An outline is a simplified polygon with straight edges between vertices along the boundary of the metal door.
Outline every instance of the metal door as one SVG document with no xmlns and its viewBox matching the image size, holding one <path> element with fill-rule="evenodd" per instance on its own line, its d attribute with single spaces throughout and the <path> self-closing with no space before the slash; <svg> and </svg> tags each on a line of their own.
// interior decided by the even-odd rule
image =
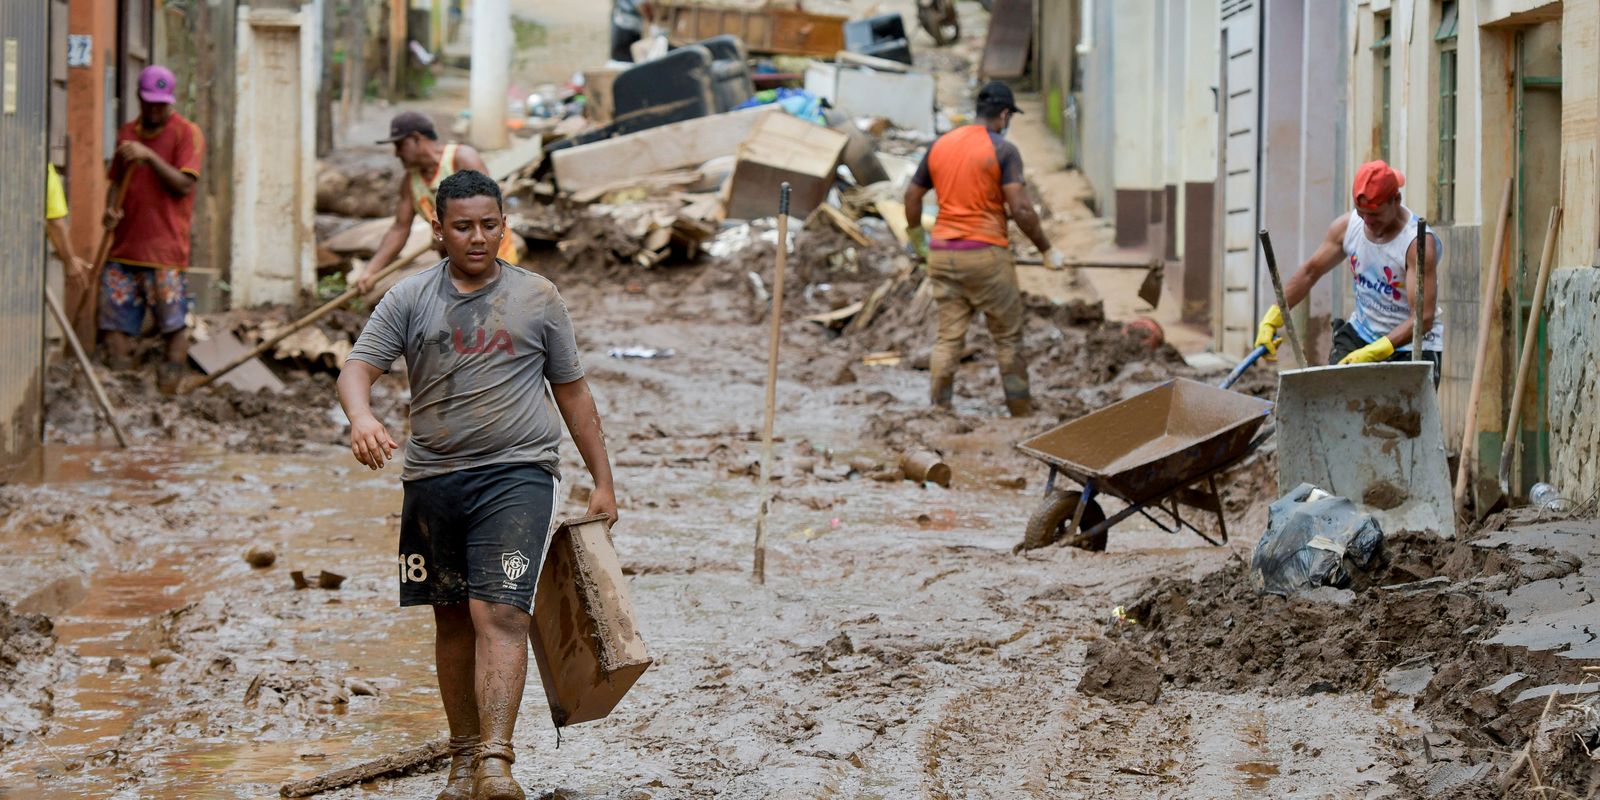
<svg viewBox="0 0 1600 800">
<path fill-rule="evenodd" d="M 1242 357 L 1251 347 L 1254 337 L 1258 293 L 1256 232 L 1259 228 L 1258 178 L 1260 167 L 1260 9 L 1254 0 L 1221 0 L 1221 67 L 1219 71 L 1219 203 L 1222 227 L 1219 280 L 1213 326 L 1220 353 Z"/>
<path fill-rule="evenodd" d="M 7 254 L 0 262 L 0 477 L 13 471 L 38 449 L 42 432 L 42 373 L 45 161 L 48 125 L 50 3 L 4 2 L 0 4 L 0 209 L 0 252 Z"/>
</svg>

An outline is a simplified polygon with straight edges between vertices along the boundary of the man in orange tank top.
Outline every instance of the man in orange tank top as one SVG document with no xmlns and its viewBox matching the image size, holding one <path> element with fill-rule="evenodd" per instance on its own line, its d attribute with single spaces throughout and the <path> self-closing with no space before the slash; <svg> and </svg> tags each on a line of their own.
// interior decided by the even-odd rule
<svg viewBox="0 0 1600 800">
<path fill-rule="evenodd" d="M 938 311 L 938 339 L 931 358 L 931 398 L 933 405 L 947 407 L 952 405 L 955 373 L 962 354 L 966 332 L 974 314 L 981 312 L 996 346 L 1006 405 L 1012 416 L 1025 416 L 1032 411 L 1027 365 L 1022 349 L 1024 310 L 1009 242 L 1008 221 L 1013 220 L 1038 249 L 1050 268 L 1061 269 L 1065 258 L 1052 248 L 1025 190 L 1021 153 L 1003 137 L 1013 115 L 1019 112 L 1009 86 L 992 80 L 977 94 L 977 123 L 953 130 L 938 139 L 929 149 L 909 184 L 904 199 L 911 240 L 925 260 Z M 940 211 L 930 236 L 921 228 L 923 201 L 930 188 L 936 193 Z"/>
<path fill-rule="evenodd" d="M 440 141 L 433 122 L 425 115 L 411 110 L 396 115 L 391 122 L 389 136 L 377 144 L 393 144 L 396 156 L 406 169 L 401 178 L 394 220 L 364 270 L 351 276 L 352 283 L 364 292 L 372 288 L 375 277 L 398 255 L 408 239 L 415 215 L 422 209 L 428 217 L 433 201 L 430 191 L 419 196 L 413 187 L 415 176 L 428 186 L 435 186 L 443 177 L 441 168 L 450 173 L 467 170 L 488 174 L 488 170 L 477 150 L 467 145 L 446 145 Z M 447 149 L 452 158 L 446 159 Z"/>
</svg>

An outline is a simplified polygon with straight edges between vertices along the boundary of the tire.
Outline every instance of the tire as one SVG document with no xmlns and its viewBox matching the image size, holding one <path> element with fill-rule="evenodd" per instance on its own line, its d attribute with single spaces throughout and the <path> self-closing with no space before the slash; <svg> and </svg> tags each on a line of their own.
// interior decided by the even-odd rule
<svg viewBox="0 0 1600 800">
<path fill-rule="evenodd" d="M 1028 521 L 1023 540 L 1017 547 L 1018 551 L 1042 548 L 1056 543 L 1070 523 L 1081 496 L 1081 492 L 1057 490 L 1048 495 L 1040 504 Z M 1105 521 L 1106 517 L 1103 510 L 1096 500 L 1090 500 L 1083 513 L 1080 523 L 1080 531 L 1093 527 Z M 1067 544 L 1094 552 L 1104 551 L 1107 543 L 1107 532 L 1103 531 L 1093 537 L 1086 537 L 1080 534 Z"/>
</svg>

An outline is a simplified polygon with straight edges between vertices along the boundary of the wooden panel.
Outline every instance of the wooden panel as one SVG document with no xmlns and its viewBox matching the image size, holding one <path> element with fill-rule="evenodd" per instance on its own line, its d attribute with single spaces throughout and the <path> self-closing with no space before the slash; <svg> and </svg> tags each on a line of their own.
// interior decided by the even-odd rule
<svg viewBox="0 0 1600 800">
<path fill-rule="evenodd" d="M 1439 278 L 1439 304 L 1442 308 L 1445 341 L 1439 391 L 1443 428 L 1448 449 L 1452 452 L 1458 450 L 1465 424 L 1465 415 L 1474 363 L 1481 301 L 1480 274 L 1480 226 L 1448 226 L 1434 229 L 1441 239 L 1442 257 Z"/>
</svg>

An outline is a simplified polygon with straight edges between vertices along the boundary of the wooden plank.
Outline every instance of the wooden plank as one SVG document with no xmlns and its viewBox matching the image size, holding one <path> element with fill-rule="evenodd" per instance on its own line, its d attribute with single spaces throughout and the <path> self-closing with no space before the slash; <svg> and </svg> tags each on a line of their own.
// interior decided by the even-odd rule
<svg viewBox="0 0 1600 800">
<path fill-rule="evenodd" d="M 575 192 L 644 174 L 697 166 L 715 157 L 735 154 L 739 146 L 765 115 L 784 112 L 770 105 L 684 121 L 554 152 L 552 158 L 556 181 L 564 192 Z"/>
<path fill-rule="evenodd" d="M 283 784 L 280 788 L 280 796 L 288 798 L 305 797 L 371 780 L 394 773 L 443 766 L 434 764 L 450 755 L 449 739 L 438 739 L 428 743 L 377 759 L 329 773 L 307 780 Z"/>
<path fill-rule="evenodd" d="M 208 340 L 192 342 L 188 354 L 206 374 L 225 366 L 250 350 L 229 331 L 214 331 Z M 218 382 L 229 385 L 242 392 L 253 393 L 265 388 L 272 393 L 282 393 L 286 388 L 282 381 L 258 359 L 254 358 L 219 378 Z"/>
</svg>

